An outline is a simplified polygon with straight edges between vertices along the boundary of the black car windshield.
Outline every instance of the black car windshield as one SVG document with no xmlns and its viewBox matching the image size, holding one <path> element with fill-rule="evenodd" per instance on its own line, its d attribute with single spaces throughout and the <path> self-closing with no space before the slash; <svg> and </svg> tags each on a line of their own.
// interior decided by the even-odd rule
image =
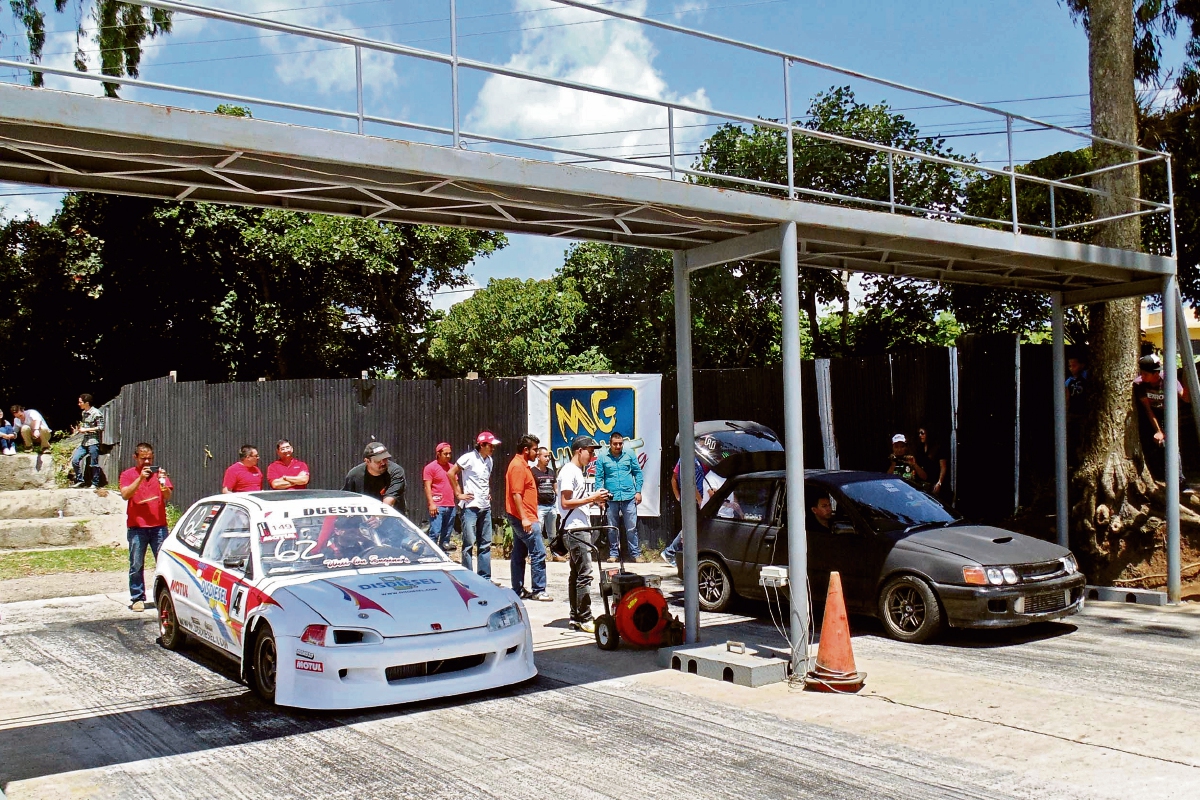
<svg viewBox="0 0 1200 800">
<path fill-rule="evenodd" d="M 841 489 L 846 498 L 855 505 L 871 527 L 879 533 L 901 531 L 916 526 L 954 523 L 957 519 L 931 497 L 901 479 L 881 479 L 844 484 Z"/>
<path fill-rule="evenodd" d="M 317 515 L 305 517 L 286 518 L 259 523 L 257 533 L 260 539 L 263 571 L 265 575 L 278 575 L 319 572 L 324 573 L 332 570 L 440 562 L 445 559 L 429 540 L 408 520 L 399 516 L 371 515 Z"/>
</svg>

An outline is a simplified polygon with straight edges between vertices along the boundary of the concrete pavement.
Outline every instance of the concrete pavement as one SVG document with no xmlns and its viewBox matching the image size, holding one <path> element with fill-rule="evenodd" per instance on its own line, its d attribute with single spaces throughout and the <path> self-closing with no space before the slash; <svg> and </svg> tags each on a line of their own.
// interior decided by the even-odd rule
<svg viewBox="0 0 1200 800">
<path fill-rule="evenodd" d="M 601 653 L 589 636 L 566 630 L 565 564 L 550 564 L 552 604 L 530 603 L 540 677 L 508 691 L 367 713 L 316 714 L 267 709 L 239 683 L 229 662 L 196 648 L 173 654 L 155 644 L 154 617 L 129 613 L 120 579 L 116 593 L 0 604 L 0 787 L 11 800 L 44 797 L 356 797 L 655 798 L 736 797 L 862 797 L 1187 798 L 1200 796 L 1200 742 L 1194 721 L 1200 693 L 1195 671 L 1200 609 L 1164 610 L 1094 604 L 1070 621 L 1015 633 L 951 634 L 935 646 L 902 645 L 882 638 L 869 621 L 853 619 L 858 666 L 870 675 L 863 695 L 842 697 L 800 692 L 784 684 L 753 690 L 655 667 L 652 652 Z M 783 645 L 761 606 L 746 606 L 741 613 L 705 617 L 704 639 Z M 669 595 L 680 588 L 670 577 L 663 584 Z M 494 574 L 508 576 L 507 564 L 497 561 Z"/>
</svg>

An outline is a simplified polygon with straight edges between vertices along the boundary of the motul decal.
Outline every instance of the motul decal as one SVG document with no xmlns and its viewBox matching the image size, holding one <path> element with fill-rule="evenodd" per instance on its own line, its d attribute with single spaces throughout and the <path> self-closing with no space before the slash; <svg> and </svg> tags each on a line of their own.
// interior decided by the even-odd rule
<svg viewBox="0 0 1200 800">
<path fill-rule="evenodd" d="M 323 673 L 323 664 L 322 662 L 300 659 L 295 660 L 295 667 L 297 670 L 318 673 Z"/>
</svg>

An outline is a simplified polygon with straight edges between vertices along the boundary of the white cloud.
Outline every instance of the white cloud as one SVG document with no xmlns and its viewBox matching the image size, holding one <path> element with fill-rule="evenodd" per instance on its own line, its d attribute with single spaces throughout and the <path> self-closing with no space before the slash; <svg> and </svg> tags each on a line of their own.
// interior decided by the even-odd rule
<svg viewBox="0 0 1200 800">
<path fill-rule="evenodd" d="M 472 110 L 467 115 L 465 128 L 474 132 L 517 139 L 540 137 L 570 137 L 543 140 L 542 144 L 608 155 L 628 157 L 667 153 L 667 111 L 661 107 L 500 76 L 491 76 L 485 81 Z M 711 105 L 703 87 L 684 97 L 671 90 L 662 74 L 653 66 L 657 53 L 643 26 L 631 22 L 612 20 L 591 24 L 571 24 L 597 20 L 595 13 L 570 7 L 538 12 L 543 0 L 514 0 L 515 10 L 521 13 L 523 29 L 520 50 L 505 63 L 508 67 L 539 74 L 707 108 Z M 675 126 L 694 124 L 703 118 L 699 115 L 680 112 L 675 114 Z M 636 0 L 623 9 L 633 14 L 645 14 L 647 0 Z"/>
<path fill-rule="evenodd" d="M 708 3 L 695 0 L 683 0 L 683 2 L 676 3 L 674 7 L 674 16 L 677 21 L 682 21 L 686 16 L 693 15 L 697 19 L 703 19 L 708 7 Z"/>
</svg>

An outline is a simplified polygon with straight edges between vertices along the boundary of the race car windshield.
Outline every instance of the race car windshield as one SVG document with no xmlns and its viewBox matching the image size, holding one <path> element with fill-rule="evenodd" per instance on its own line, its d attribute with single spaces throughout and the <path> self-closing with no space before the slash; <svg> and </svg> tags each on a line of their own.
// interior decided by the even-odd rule
<svg viewBox="0 0 1200 800">
<path fill-rule="evenodd" d="M 900 479 L 862 481 L 843 485 L 841 489 L 847 499 L 852 501 L 873 529 L 881 533 L 905 530 L 922 526 L 949 524 L 958 520 L 928 495 Z"/>
<path fill-rule="evenodd" d="M 319 515 L 262 522 L 258 525 L 264 575 L 310 573 L 326 573 L 334 570 L 440 562 L 446 559 L 413 524 L 403 517 L 379 515 Z"/>
</svg>

